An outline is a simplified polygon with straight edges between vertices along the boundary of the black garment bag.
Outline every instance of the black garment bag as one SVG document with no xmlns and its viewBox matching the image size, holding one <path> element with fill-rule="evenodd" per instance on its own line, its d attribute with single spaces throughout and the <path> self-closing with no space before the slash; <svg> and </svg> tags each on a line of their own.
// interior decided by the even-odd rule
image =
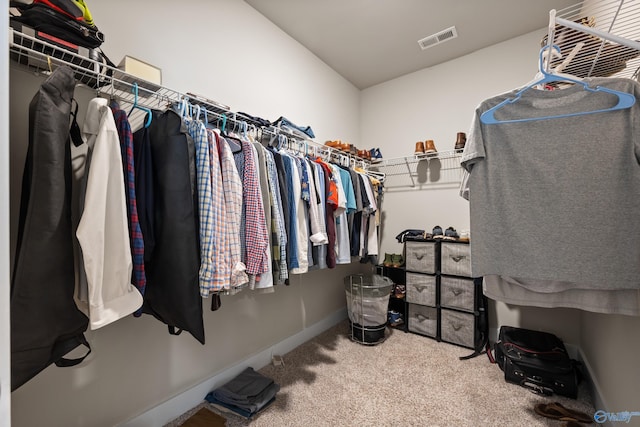
<svg viewBox="0 0 640 427">
<path fill-rule="evenodd" d="M 169 326 L 169 333 L 176 335 L 185 330 L 204 345 L 204 334 L 202 302 L 199 289 L 199 273 L 200 259 L 197 216 L 197 201 L 195 189 L 194 156 L 195 150 L 193 142 L 188 136 L 180 117 L 176 112 L 169 110 L 163 113 L 155 113 L 149 129 L 153 175 L 154 228 L 155 246 L 149 260 L 144 263 L 147 274 L 147 286 L 144 298 L 143 312 L 150 314 Z"/>
<path fill-rule="evenodd" d="M 73 298 L 75 285 L 72 223 L 71 218 L 71 167 L 69 135 L 69 123 L 75 82 L 72 70 L 66 66 L 57 69 L 49 76 L 31 102 L 29 109 L 29 143 L 23 178 L 17 245 L 11 288 L 11 388 L 15 390 L 53 363 L 59 366 L 72 366 L 81 362 L 84 358 L 70 360 L 63 357 L 68 352 L 81 345 L 89 346 L 83 334 L 88 325 L 88 319 L 76 306 Z"/>
</svg>

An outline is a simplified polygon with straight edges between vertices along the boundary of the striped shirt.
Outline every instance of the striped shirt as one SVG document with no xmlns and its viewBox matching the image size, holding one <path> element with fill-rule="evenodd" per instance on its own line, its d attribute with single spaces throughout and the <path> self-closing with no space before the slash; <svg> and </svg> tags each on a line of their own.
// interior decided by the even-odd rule
<svg viewBox="0 0 640 427">
<path fill-rule="evenodd" d="M 269 151 L 265 150 L 268 177 L 270 193 L 270 200 L 272 212 L 272 226 L 273 234 L 272 243 L 273 251 L 272 251 L 274 263 L 277 263 L 277 275 L 275 278 L 277 284 L 283 284 L 288 277 L 288 271 L 286 259 L 286 253 L 287 239 L 283 214 L 283 208 L 281 198 L 276 166 L 273 154 Z"/>
<path fill-rule="evenodd" d="M 227 228 L 226 226 L 227 242 L 227 249 L 228 261 L 225 257 L 225 261 L 230 268 L 230 286 L 235 288 L 248 282 L 248 278 L 245 271 L 246 267 L 242 260 L 240 238 L 240 225 L 242 213 L 243 192 L 242 181 L 235 164 L 232 151 L 224 139 L 216 132 L 214 132 L 216 139 L 220 162 L 223 188 L 224 192 L 224 204 L 226 208 Z"/>
<path fill-rule="evenodd" d="M 199 121 L 186 118 L 183 119 L 189 134 L 194 141 L 196 150 L 196 182 L 198 206 L 199 222 L 200 260 L 199 279 L 200 295 L 208 298 L 211 287 L 213 275 L 214 265 L 212 261 L 213 255 L 213 242 L 214 224 L 212 200 L 212 187 L 209 143 L 207 137 L 207 133 L 203 123 Z"/>
</svg>

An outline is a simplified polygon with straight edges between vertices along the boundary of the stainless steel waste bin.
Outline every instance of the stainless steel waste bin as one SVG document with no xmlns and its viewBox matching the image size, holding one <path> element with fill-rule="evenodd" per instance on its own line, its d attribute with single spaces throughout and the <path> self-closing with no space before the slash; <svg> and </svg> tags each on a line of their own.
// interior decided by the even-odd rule
<svg viewBox="0 0 640 427">
<path fill-rule="evenodd" d="M 345 277 L 344 281 L 350 330 L 350 338 L 354 341 L 362 344 L 373 345 L 383 342 L 386 337 L 387 314 L 389 298 L 393 282 L 389 278 L 379 275 L 372 275 L 356 274 Z"/>
</svg>

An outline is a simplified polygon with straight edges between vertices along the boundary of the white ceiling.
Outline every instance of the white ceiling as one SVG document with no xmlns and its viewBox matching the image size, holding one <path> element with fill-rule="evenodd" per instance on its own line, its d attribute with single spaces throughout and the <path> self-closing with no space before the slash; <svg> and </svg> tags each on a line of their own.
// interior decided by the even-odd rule
<svg viewBox="0 0 640 427">
<path fill-rule="evenodd" d="M 548 26 L 550 9 L 561 9 L 575 4 L 579 0 L 244 0 L 250 5 L 304 46 L 357 87 L 362 89 L 428 67 L 453 59 L 505 40 Z M 422 51 L 418 40 L 455 25 L 459 37 Z"/>
</svg>

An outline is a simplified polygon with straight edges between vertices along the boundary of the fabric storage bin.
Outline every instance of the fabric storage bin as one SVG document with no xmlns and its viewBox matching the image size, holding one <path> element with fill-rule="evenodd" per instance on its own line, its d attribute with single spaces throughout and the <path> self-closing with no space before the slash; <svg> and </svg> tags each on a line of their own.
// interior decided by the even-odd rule
<svg viewBox="0 0 640 427">
<path fill-rule="evenodd" d="M 431 306 L 436 306 L 436 299 L 437 277 L 430 275 L 406 272 L 406 301 L 409 303 Z"/>
<path fill-rule="evenodd" d="M 474 280 L 454 277 L 441 276 L 440 281 L 440 303 L 442 307 L 453 308 L 473 312 L 475 307 L 475 291 Z"/>
<path fill-rule="evenodd" d="M 476 320 L 476 315 L 469 313 L 464 313 L 445 309 L 441 309 L 441 340 L 471 348 L 474 348 L 474 343 Z"/>
<path fill-rule="evenodd" d="M 405 244 L 405 262 L 406 270 L 410 271 L 433 274 L 436 273 L 436 242 L 413 242 L 407 241 Z"/>
<path fill-rule="evenodd" d="M 458 243 L 442 242 L 441 247 L 441 274 L 471 277 L 471 275 L 470 244 Z"/>
<path fill-rule="evenodd" d="M 437 308 L 413 304 L 408 304 L 408 329 L 409 331 L 433 337 L 437 337 L 438 313 Z"/>
</svg>

